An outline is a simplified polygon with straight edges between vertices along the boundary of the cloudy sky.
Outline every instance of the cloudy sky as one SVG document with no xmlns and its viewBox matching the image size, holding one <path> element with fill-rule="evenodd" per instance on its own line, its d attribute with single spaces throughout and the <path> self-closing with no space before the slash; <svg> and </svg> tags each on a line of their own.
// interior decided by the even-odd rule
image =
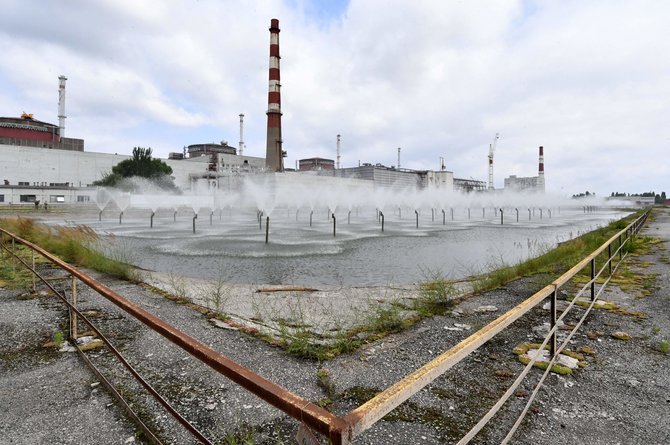
<svg viewBox="0 0 670 445">
<path fill-rule="evenodd" d="M 287 168 L 300 158 L 316 156 L 335 158 L 336 134 L 342 134 L 341 165 L 351 167 L 363 162 L 397 165 L 397 147 L 401 147 L 401 167 L 438 170 L 440 157 L 456 177 L 487 180 L 487 151 L 496 133 L 501 133 L 495 156 L 495 185 L 502 188 L 504 176 L 535 176 L 537 169 L 537 146 L 544 145 L 547 189 L 565 196 L 588 190 L 604 196 L 614 192 L 670 191 L 670 1 L 564 0 L 457 1 L 453 0 L 199 0 L 2 0 L 0 19 L 0 115 L 16 117 L 25 111 L 46 122 L 57 123 L 58 75 L 67 75 L 66 136 L 86 139 L 86 151 L 130 154 L 134 146 L 152 147 L 160 158 L 194 143 L 227 141 L 237 147 L 239 139 L 239 113 L 245 113 L 245 155 L 264 157 L 270 18 L 280 20 L 283 134 Z"/>
</svg>

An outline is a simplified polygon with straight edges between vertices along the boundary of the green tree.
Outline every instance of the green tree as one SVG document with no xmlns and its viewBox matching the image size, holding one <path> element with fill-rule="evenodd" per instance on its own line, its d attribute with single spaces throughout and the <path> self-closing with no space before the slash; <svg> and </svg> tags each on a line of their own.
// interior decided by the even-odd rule
<svg viewBox="0 0 670 445">
<path fill-rule="evenodd" d="M 132 154 L 132 158 L 124 160 L 112 167 L 112 171 L 99 180 L 94 182 L 94 185 L 112 187 L 118 187 L 126 189 L 133 189 L 132 183 L 123 179 L 134 177 L 141 177 L 147 179 L 160 188 L 167 190 L 178 190 L 170 176 L 172 172 L 172 168 L 160 159 L 152 158 L 152 148 L 134 147 Z"/>
</svg>

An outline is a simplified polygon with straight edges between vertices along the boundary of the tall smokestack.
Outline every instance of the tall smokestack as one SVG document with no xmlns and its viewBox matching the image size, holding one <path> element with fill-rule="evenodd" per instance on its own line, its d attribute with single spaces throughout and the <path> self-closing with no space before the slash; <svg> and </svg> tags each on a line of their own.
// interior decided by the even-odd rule
<svg viewBox="0 0 670 445">
<path fill-rule="evenodd" d="M 283 161 L 284 153 L 282 149 L 281 120 L 280 73 L 279 32 L 280 32 L 278 19 L 271 19 L 270 34 L 269 86 L 267 120 L 266 168 L 270 171 L 280 172 L 283 171 Z"/>
<path fill-rule="evenodd" d="M 64 137 L 65 121 L 65 83 L 67 79 L 65 76 L 61 75 L 58 79 L 59 79 L 59 105 L 58 109 L 59 129 L 59 136 L 60 138 Z"/>
<path fill-rule="evenodd" d="M 538 190 L 544 192 L 545 190 L 544 164 L 543 147 L 544 146 L 539 146 L 539 156 L 538 179 Z"/>
<path fill-rule="evenodd" d="M 243 140 L 243 122 L 244 114 L 240 113 L 242 114 L 239 114 L 240 120 L 240 132 L 239 149 L 238 153 L 241 157 L 243 154 L 244 143 Z"/>
<path fill-rule="evenodd" d="M 400 159 L 401 149 L 402 148 L 398 147 L 397 152 L 397 167 L 399 170 L 401 166 L 400 163 Z"/>
<path fill-rule="evenodd" d="M 338 133 L 337 138 L 336 152 L 337 158 L 336 156 L 337 161 L 337 165 L 336 168 L 339 169 L 341 168 L 340 163 L 340 149 L 341 135 L 339 134 Z"/>
</svg>

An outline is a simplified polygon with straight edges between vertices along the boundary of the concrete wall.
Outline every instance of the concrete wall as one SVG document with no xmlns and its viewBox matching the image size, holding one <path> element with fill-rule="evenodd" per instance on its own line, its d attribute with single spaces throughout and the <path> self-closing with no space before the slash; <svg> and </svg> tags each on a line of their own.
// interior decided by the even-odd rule
<svg viewBox="0 0 670 445">
<path fill-rule="evenodd" d="M 67 184 L 71 187 L 86 187 L 110 172 L 113 166 L 126 159 L 130 159 L 132 155 L 123 155 L 89 152 L 82 152 L 7 145 L 0 145 L 0 185 L 8 181 L 10 186 L 26 182 L 32 186 L 49 186 L 49 184 Z M 209 157 L 181 160 L 164 160 L 173 170 L 176 185 L 182 188 L 188 188 L 190 184 L 190 176 L 207 172 Z M 243 156 L 227 155 L 221 155 L 220 161 L 222 165 L 231 166 L 235 164 L 244 165 L 244 160 L 248 160 L 248 164 L 259 165 L 263 164 L 263 159 Z"/>
<path fill-rule="evenodd" d="M 56 206 L 64 204 L 79 204 L 84 205 L 94 203 L 94 197 L 96 192 L 96 188 L 60 187 L 9 186 L 0 185 L 0 205 L 24 206 L 33 207 L 35 201 L 40 201 L 40 208 L 44 208 L 45 201 L 50 206 Z"/>
</svg>

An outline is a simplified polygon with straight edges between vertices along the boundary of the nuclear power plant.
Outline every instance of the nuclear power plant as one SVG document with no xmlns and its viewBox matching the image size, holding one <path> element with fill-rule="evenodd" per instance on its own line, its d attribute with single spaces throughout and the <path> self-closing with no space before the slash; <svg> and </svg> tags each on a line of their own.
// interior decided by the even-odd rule
<svg viewBox="0 0 670 445">
<path fill-rule="evenodd" d="M 242 178 L 249 175 L 287 175 L 299 183 L 301 178 L 313 177 L 307 181 L 322 180 L 333 184 L 355 180 L 364 182 L 373 186 L 399 189 L 414 188 L 418 189 L 435 188 L 446 191 L 477 192 L 493 191 L 493 154 L 498 135 L 490 147 L 488 159 L 489 181 L 455 178 L 453 172 L 446 170 L 442 158 L 438 170 L 415 170 L 400 168 L 400 147 L 397 166 L 388 166 L 378 163 L 367 163 L 346 167 L 340 164 L 341 135 L 337 135 L 336 160 L 314 157 L 297 160 L 295 169 L 288 169 L 283 165 L 287 152 L 283 149 L 279 36 L 279 19 L 271 19 L 269 54 L 266 149 L 264 158 L 246 155 L 244 139 L 244 114 L 239 114 L 239 144 L 237 149 L 224 140 L 219 143 L 187 143 L 178 151 L 171 152 L 165 161 L 172 169 L 175 183 L 183 189 L 193 189 L 205 183 L 207 188 L 235 188 L 240 186 Z M 84 203 L 90 201 L 96 190 L 92 182 L 102 179 L 117 163 L 132 156 L 84 151 L 84 139 L 65 138 L 65 118 L 66 77 L 61 75 L 58 79 L 58 125 L 40 121 L 25 111 L 20 117 L 0 117 L 0 144 L 3 155 L 0 159 L 0 203 L 31 203 L 39 201 L 54 203 Z M 531 177 L 519 177 L 512 175 L 504 180 L 505 188 L 516 191 L 541 192 L 545 190 L 543 147 L 539 147 L 539 176 Z"/>
</svg>

